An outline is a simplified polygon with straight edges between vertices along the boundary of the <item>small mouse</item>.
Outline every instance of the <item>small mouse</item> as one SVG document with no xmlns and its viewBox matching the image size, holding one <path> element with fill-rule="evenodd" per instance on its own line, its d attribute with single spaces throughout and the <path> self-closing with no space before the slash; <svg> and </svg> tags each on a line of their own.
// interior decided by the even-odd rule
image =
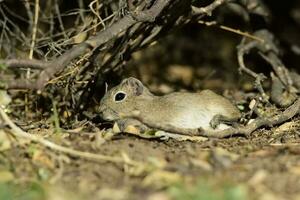
<svg viewBox="0 0 300 200">
<path fill-rule="evenodd" d="M 117 122 L 120 127 L 125 128 L 129 125 L 137 126 L 144 131 L 150 129 L 157 129 L 168 132 L 175 132 L 181 134 L 188 134 L 189 130 L 200 129 L 203 131 L 223 130 L 231 127 L 227 123 L 233 123 L 239 120 L 241 115 L 238 109 L 227 99 L 222 96 L 217 94 L 210 90 L 205 90 L 196 93 L 186 92 L 175 92 L 161 96 L 157 96 L 151 93 L 148 88 L 144 86 L 142 82 L 135 78 L 131 77 L 126 79 L 125 79 L 118 85 L 108 91 L 101 100 L 99 110 L 101 116 L 104 120 Z"/>
</svg>

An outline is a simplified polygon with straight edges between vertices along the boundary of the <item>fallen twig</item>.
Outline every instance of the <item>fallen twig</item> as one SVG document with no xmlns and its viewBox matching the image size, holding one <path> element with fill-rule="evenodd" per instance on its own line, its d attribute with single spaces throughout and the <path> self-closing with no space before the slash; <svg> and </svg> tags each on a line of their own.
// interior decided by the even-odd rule
<svg viewBox="0 0 300 200">
<path fill-rule="evenodd" d="M 80 151 L 76 150 L 56 144 L 50 141 L 38 136 L 29 134 L 21 129 L 13 123 L 3 109 L 3 108 L 0 107 L 0 115 L 3 120 L 11 129 L 11 130 L 15 137 L 17 137 L 27 139 L 31 141 L 31 142 L 35 142 L 40 144 L 51 149 L 59 152 L 68 154 L 71 156 L 83 158 L 90 160 L 97 161 L 105 161 L 117 163 L 125 163 L 131 165 L 138 166 L 141 164 L 140 163 L 120 157 L 113 156 L 109 156 L 87 152 Z"/>
</svg>

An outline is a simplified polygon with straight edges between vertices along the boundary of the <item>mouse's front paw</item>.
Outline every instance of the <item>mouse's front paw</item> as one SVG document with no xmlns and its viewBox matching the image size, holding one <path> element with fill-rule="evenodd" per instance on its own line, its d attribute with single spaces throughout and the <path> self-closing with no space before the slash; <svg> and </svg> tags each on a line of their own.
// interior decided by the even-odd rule
<svg viewBox="0 0 300 200">
<path fill-rule="evenodd" d="M 129 134 L 132 131 L 136 133 L 139 132 L 143 132 L 149 129 L 149 128 L 145 126 L 145 125 L 138 121 L 134 119 L 120 119 L 122 120 L 118 120 L 117 123 L 120 130 L 120 132 L 126 132 L 130 131 Z"/>
<path fill-rule="evenodd" d="M 123 132 L 126 128 L 128 125 L 126 120 L 119 120 L 115 123 L 118 127 L 120 132 Z"/>
</svg>

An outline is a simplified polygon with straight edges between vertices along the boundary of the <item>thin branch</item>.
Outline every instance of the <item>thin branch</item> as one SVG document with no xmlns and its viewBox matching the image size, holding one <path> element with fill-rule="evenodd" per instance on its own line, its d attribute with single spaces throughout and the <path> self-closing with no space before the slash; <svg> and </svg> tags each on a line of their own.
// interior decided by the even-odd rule
<svg viewBox="0 0 300 200">
<path fill-rule="evenodd" d="M 26 68 L 39 69 L 41 70 L 47 68 L 49 66 L 48 62 L 43 61 L 39 60 L 31 59 L 33 60 L 23 59 L 10 59 L 6 60 L 0 60 L 0 65 L 2 65 L 7 68 Z"/>
<path fill-rule="evenodd" d="M 265 92 L 262 85 L 263 80 L 267 79 L 266 78 L 266 76 L 264 74 L 260 73 L 258 74 L 253 71 L 245 66 L 244 59 L 245 54 L 246 54 L 252 49 L 258 46 L 258 41 L 252 41 L 246 44 L 244 43 L 245 39 L 245 37 L 239 46 L 238 46 L 237 50 L 238 48 L 237 54 L 239 66 L 239 73 L 244 72 L 249 75 L 255 78 L 255 86 L 263 97 L 263 100 L 268 101 L 268 96 Z"/>
<path fill-rule="evenodd" d="M 55 0 L 55 9 L 57 16 L 57 17 L 59 24 L 61 30 L 66 40 L 67 38 L 68 40 L 68 37 L 65 31 L 65 30 L 61 16 L 60 10 L 59 8 L 59 4 L 57 0 Z"/>
<path fill-rule="evenodd" d="M 192 10 L 194 15 L 207 15 L 211 16 L 212 15 L 212 11 L 216 9 L 218 7 L 224 4 L 225 3 L 227 3 L 233 0 L 215 0 L 214 2 L 205 7 L 197 8 L 199 7 L 192 6 Z"/>
<path fill-rule="evenodd" d="M 127 160 L 120 157 L 115 157 L 98 154 L 91 153 L 89 152 L 85 152 L 76 150 L 56 144 L 52 142 L 41 137 L 35 136 L 37 135 L 32 135 L 24 131 L 14 124 L 10 119 L 5 112 L 1 106 L 0 108 L 0 115 L 3 120 L 11 129 L 15 137 L 27 139 L 32 142 L 35 142 L 56 151 L 68 154 L 71 156 L 83 158 L 90 160 L 97 161 L 106 161 L 116 163 L 124 163 L 128 164 L 133 165 L 140 165 L 140 163 L 132 161 L 128 163 L 125 161 Z"/>
<path fill-rule="evenodd" d="M 32 38 L 30 48 L 29 59 L 32 59 L 33 58 L 33 54 L 36 41 L 37 30 L 39 15 L 39 0 L 35 0 L 35 12 L 33 26 L 32 34 Z"/>
</svg>

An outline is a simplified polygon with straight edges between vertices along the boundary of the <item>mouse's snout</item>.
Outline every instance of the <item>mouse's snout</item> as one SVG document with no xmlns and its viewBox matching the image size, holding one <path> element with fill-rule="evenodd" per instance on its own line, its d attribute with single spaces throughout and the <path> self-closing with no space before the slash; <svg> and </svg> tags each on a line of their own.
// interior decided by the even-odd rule
<svg viewBox="0 0 300 200">
<path fill-rule="evenodd" d="M 105 118 L 105 109 L 106 111 L 105 105 L 101 104 L 98 108 L 97 110 L 100 117 L 105 120 L 106 116 Z"/>
<path fill-rule="evenodd" d="M 100 104 L 99 108 L 98 106 L 98 111 L 101 118 L 108 121 L 113 121 L 115 118 L 113 114 L 113 110 L 112 112 L 105 104 Z"/>
<path fill-rule="evenodd" d="M 100 105 L 97 110 L 100 114 L 104 112 L 105 111 L 105 107 L 107 107 L 102 103 L 100 103 Z"/>
</svg>

